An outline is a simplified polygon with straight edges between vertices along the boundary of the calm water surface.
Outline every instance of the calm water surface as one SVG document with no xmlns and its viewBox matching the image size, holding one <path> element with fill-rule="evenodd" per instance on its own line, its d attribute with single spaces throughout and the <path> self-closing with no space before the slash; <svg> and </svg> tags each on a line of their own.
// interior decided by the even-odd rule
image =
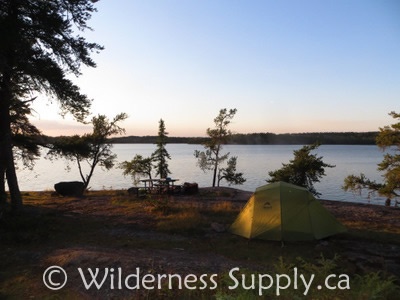
<svg viewBox="0 0 400 300">
<path fill-rule="evenodd" d="M 326 170 L 327 175 L 316 186 L 316 190 L 323 194 L 319 198 L 334 200 L 361 202 L 368 201 L 366 195 L 359 196 L 342 190 L 343 180 L 347 175 L 364 173 L 369 178 L 380 182 L 381 175 L 377 170 L 377 165 L 383 158 L 383 152 L 375 146 L 351 145 L 323 145 L 318 148 L 316 152 L 318 156 L 323 156 L 323 162 L 337 166 Z M 293 150 L 301 149 L 302 145 L 225 145 L 223 152 L 230 152 L 231 156 L 238 156 L 237 170 L 244 173 L 244 177 L 248 180 L 243 185 L 233 186 L 248 191 L 254 191 L 257 187 L 266 183 L 268 172 L 280 168 L 282 163 L 286 163 L 293 158 Z M 19 167 L 19 181 L 21 190 L 52 190 L 55 182 L 71 180 L 81 180 L 75 164 L 71 164 L 71 172 L 66 171 L 67 164 L 63 160 L 51 161 L 41 158 L 37 162 L 33 172 Z M 212 186 L 212 172 L 205 173 L 196 166 L 196 160 L 193 154 L 195 150 L 203 150 L 202 145 L 174 144 L 168 144 L 167 149 L 171 157 L 169 164 L 172 178 L 177 178 L 181 184 L 185 182 L 197 182 L 200 187 Z M 109 171 L 104 171 L 98 166 L 90 183 L 91 189 L 126 189 L 133 185 L 130 177 L 123 177 L 121 169 L 115 168 Z M 112 151 L 117 154 L 118 162 L 130 160 L 137 154 L 148 156 L 155 150 L 156 146 L 152 144 L 115 144 Z M 222 180 L 221 186 L 228 186 Z"/>
</svg>

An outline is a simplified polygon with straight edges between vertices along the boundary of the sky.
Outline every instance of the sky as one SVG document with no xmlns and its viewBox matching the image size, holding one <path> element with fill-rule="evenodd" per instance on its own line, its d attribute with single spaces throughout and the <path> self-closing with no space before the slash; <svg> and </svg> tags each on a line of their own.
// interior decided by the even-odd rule
<svg viewBox="0 0 400 300">
<path fill-rule="evenodd" d="M 130 117 L 121 124 L 126 130 L 126 135 L 157 135 L 159 120 L 163 119 L 169 136 L 206 136 L 206 128 L 213 127 L 213 120 L 222 108 L 236 108 L 237 112 L 230 125 L 232 131 L 238 133 L 270 132 L 275 133 L 375 131 L 380 127 L 394 123 L 388 112 L 399 110 L 400 93 L 400 1 L 394 0 L 261 0 L 101 0 L 94 4 L 98 10 L 88 23 L 94 30 L 81 33 L 87 40 L 104 46 L 105 50 L 92 56 L 97 64 L 96 68 L 82 68 L 82 76 L 72 79 L 92 101 L 92 115 L 105 114 L 111 119 L 123 111 Z M 42 97 L 34 103 L 35 112 L 31 121 L 44 133 L 50 135 L 66 135 L 77 133 L 90 132 L 90 126 L 85 126 L 68 117 L 61 118 L 56 102 Z"/>
</svg>

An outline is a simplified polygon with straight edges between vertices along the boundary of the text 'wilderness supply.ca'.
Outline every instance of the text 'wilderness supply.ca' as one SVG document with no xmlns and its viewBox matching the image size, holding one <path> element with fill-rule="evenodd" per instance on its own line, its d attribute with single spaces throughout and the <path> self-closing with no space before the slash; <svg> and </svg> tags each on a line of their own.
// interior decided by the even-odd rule
<svg viewBox="0 0 400 300">
<path fill-rule="evenodd" d="M 143 273 L 138 266 L 133 273 L 124 274 L 123 269 L 119 267 L 117 268 L 88 268 L 84 269 L 80 268 L 76 269 L 83 286 L 87 290 L 93 289 L 100 290 L 135 290 L 146 289 L 144 290 L 167 289 L 172 290 L 176 289 L 199 290 L 214 290 L 218 288 L 219 281 L 218 274 L 202 274 L 198 275 L 192 274 L 183 275 L 177 274 L 161 274 Z M 293 268 L 289 274 L 251 274 L 241 271 L 238 266 L 229 270 L 227 274 L 226 287 L 228 290 L 240 289 L 252 290 L 260 296 L 264 295 L 267 290 L 274 291 L 275 295 L 280 296 L 281 292 L 287 289 L 293 289 L 301 291 L 303 295 L 307 295 L 311 289 L 350 290 L 350 279 L 348 275 L 344 274 L 330 274 L 325 278 L 324 282 L 318 284 L 314 282 L 315 274 L 307 275 L 300 273 L 297 268 Z M 43 276 L 43 282 L 48 289 L 55 290 L 59 290 L 65 287 L 68 280 L 68 276 L 65 270 L 58 266 L 51 266 L 44 271 Z"/>
</svg>

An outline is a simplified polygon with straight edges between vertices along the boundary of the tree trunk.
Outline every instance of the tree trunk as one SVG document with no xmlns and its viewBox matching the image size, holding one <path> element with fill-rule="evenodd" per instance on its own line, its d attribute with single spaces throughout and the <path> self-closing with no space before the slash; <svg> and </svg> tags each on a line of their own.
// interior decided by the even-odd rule
<svg viewBox="0 0 400 300">
<path fill-rule="evenodd" d="M 7 169 L 7 181 L 9 188 L 11 199 L 11 207 L 13 212 L 17 212 L 21 211 L 23 207 L 23 203 L 22 198 L 19 187 L 17 178 L 14 163 L 13 165 L 13 162 L 11 167 Z"/>
<path fill-rule="evenodd" d="M 213 175 L 213 180 L 212 187 L 215 187 L 216 179 L 218 164 L 216 159 L 216 162 L 214 166 Z"/>
<path fill-rule="evenodd" d="M 9 188 L 11 200 L 11 207 L 14 213 L 22 210 L 23 203 L 18 183 L 14 161 L 14 158 L 12 150 L 12 145 L 10 145 L 7 155 L 7 168 L 6 172 L 7 178 L 7 183 Z"/>
<path fill-rule="evenodd" d="M 12 98 L 9 86 L 10 81 L 8 76 L 4 75 L 3 77 L 3 81 L 0 87 L 0 159 L 0 169 L 2 178 L 0 182 L 2 184 L 0 192 L 1 202 L 5 196 L 5 184 L 4 175 L 6 175 L 8 185 L 11 199 L 11 206 L 14 212 L 22 209 L 22 199 L 18 184 L 14 162 L 12 139 L 11 124 L 10 109 Z"/>
<path fill-rule="evenodd" d="M 6 198 L 5 189 L 5 184 L 4 175 L 6 175 L 7 182 L 10 194 L 11 200 L 11 206 L 14 211 L 19 211 L 22 207 L 22 199 L 18 184 L 18 183 L 14 161 L 12 146 L 11 132 L 9 111 L 3 112 L 4 108 L 3 105 L 0 105 L 0 133 L 0 145 L 1 149 L 0 168 L 2 178 L 0 182 L 2 184 L 0 192 L 1 201 Z"/>
<path fill-rule="evenodd" d="M 8 17 L 6 22 L 10 27 L 12 31 L 9 32 L 9 37 L 13 37 L 6 44 L 6 53 L 4 69 L 2 69 L 2 73 L 0 85 L 0 174 L 1 177 L 0 182 L 1 185 L 0 190 L 0 201 L 4 201 L 6 196 L 5 189 L 5 181 L 4 177 L 6 174 L 11 200 L 11 206 L 14 211 L 19 211 L 22 207 L 22 200 L 18 184 L 14 162 L 12 138 L 11 125 L 10 109 L 13 99 L 12 88 L 12 73 L 15 60 L 16 38 L 17 40 L 16 27 L 18 16 L 18 10 L 17 8 L 20 3 L 17 1 L 12 1 L 8 3 Z"/>
<path fill-rule="evenodd" d="M 217 175 L 217 171 L 219 163 L 219 154 L 220 146 L 218 146 L 215 152 L 215 160 L 213 174 L 213 182 L 212 187 L 215 187 Z"/>
<path fill-rule="evenodd" d="M 7 107 L 5 101 L 3 94 L 4 94 L 0 89 L 0 211 L 4 211 L 5 209 L 7 196 L 5 186 L 5 182 L 7 166 L 6 151 L 5 152 L 6 146 L 6 118 L 5 113 Z"/>
<path fill-rule="evenodd" d="M 0 220 L 3 213 L 5 211 L 6 205 L 7 196 L 5 188 L 5 167 L 3 163 L 5 161 L 3 157 L 4 157 L 2 150 L 0 146 Z"/>
</svg>

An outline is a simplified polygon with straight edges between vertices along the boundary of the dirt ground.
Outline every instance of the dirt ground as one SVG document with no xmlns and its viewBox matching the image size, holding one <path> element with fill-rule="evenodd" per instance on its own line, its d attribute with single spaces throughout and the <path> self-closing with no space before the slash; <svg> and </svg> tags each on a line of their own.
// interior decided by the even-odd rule
<svg viewBox="0 0 400 300">
<path fill-rule="evenodd" d="M 86 291 L 82 286 L 75 288 L 81 280 L 81 275 L 76 269 L 113 267 L 116 277 L 118 268 L 123 268 L 123 272 L 130 274 L 137 272 L 159 274 L 209 274 L 225 272 L 237 266 L 255 269 L 262 267 L 259 263 L 250 260 L 233 258 L 213 249 L 224 247 L 219 244 L 220 240 L 240 239 L 227 232 L 216 232 L 211 225 L 206 233 L 190 235 L 171 234 L 155 230 L 155 219 L 142 211 L 129 210 L 123 205 L 115 205 L 112 200 L 118 197 L 94 193 L 90 193 L 84 198 L 62 198 L 55 196 L 38 204 L 30 205 L 28 200 L 27 210 L 34 214 L 53 214 L 58 218 L 62 217 L 67 227 L 70 223 L 74 231 L 78 228 L 76 236 L 65 240 L 60 236 L 39 237 L 40 242 L 30 242 L 27 248 L 21 235 L 21 246 L 11 245 L 0 251 L 1 267 L 16 273 L 22 270 L 35 276 L 42 273 L 45 268 L 52 265 L 62 266 L 68 272 L 68 297 L 105 299 L 131 297 L 132 293 L 118 291 L 111 289 Z M 273 243 L 255 241 L 233 240 L 247 247 L 259 247 L 261 243 L 275 253 L 285 252 L 298 248 L 319 252 L 327 251 L 333 245 L 343 259 L 354 268 L 354 272 L 373 270 L 383 270 L 400 278 L 400 209 L 377 205 L 348 203 L 323 200 L 322 204 L 350 230 L 352 235 L 346 235 L 330 240 L 318 241 L 305 245 L 298 243 L 284 245 Z M 197 196 L 175 196 L 170 199 L 171 203 L 187 203 L 205 205 L 217 202 L 228 201 L 239 210 L 251 196 L 250 192 L 229 188 L 202 188 Z M 33 298 L 45 295 L 49 291 L 39 285 L 4 272 L 0 276 L 6 283 L 0 284 L 0 299 L 4 290 L 12 289 L 12 285 L 23 285 L 26 290 L 23 295 Z M 375 236 L 377 232 L 386 234 L 377 241 Z M 358 234 L 367 230 L 370 234 L 357 238 Z M 98 239 L 102 239 L 108 243 L 99 243 Z M 47 244 L 46 240 L 56 241 Z M 97 224 L 92 229 L 93 221 Z M 54 224 L 48 223 L 49 229 Z M 19 266 L 14 269 L 13 265 Z"/>
</svg>

